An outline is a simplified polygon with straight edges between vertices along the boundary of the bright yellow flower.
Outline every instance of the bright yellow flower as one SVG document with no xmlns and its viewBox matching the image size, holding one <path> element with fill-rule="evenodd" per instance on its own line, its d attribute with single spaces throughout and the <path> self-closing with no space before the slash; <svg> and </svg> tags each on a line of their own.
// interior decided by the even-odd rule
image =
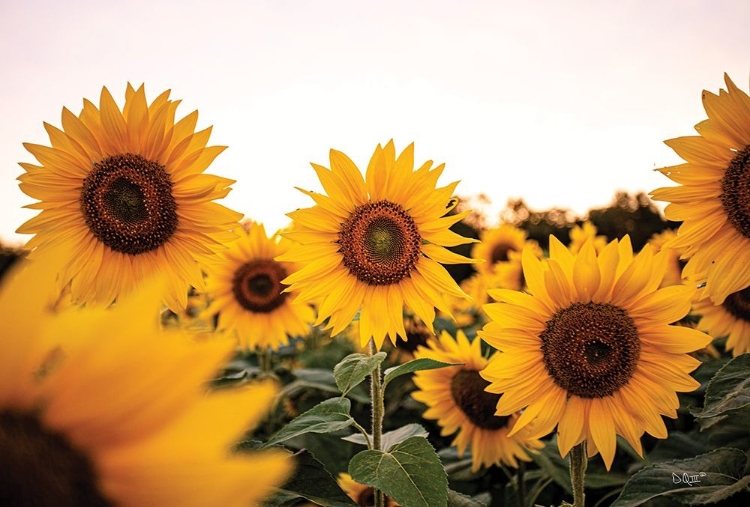
<svg viewBox="0 0 750 507">
<path fill-rule="evenodd" d="M 651 196 L 656 200 L 671 202 L 665 209 L 667 219 L 683 222 L 678 231 L 678 236 L 666 246 L 684 250 L 683 258 L 690 258 L 682 274 L 689 280 L 706 283 L 704 294 L 719 306 L 730 295 L 750 286 L 750 97 L 735 86 L 729 77 L 724 75 L 728 91 L 720 90 L 719 96 L 703 90 L 702 99 L 708 118 L 694 127 L 701 136 L 680 137 L 665 142 L 687 163 L 661 169 L 662 173 L 681 186 L 656 189 Z"/>
<path fill-rule="evenodd" d="M 86 99 L 81 114 L 77 116 L 63 107 L 62 130 L 44 123 L 53 147 L 25 143 L 41 165 L 21 163 L 26 172 L 19 177 L 21 191 L 40 201 L 26 207 L 43 210 L 18 229 L 19 233 L 36 235 L 27 243 L 32 258 L 44 255 L 56 244 L 71 246 L 72 255 L 61 269 L 61 286 L 72 280 L 72 297 L 75 302 L 108 304 L 136 288 L 144 280 L 158 273 L 168 279 L 162 299 L 175 313 L 186 306 L 189 286 L 203 290 L 203 279 L 196 261 L 211 257 L 235 236 L 228 232 L 242 216 L 212 201 L 226 196 L 232 180 L 202 173 L 225 147 L 206 147 L 212 128 L 196 132 L 197 110 L 175 124 L 175 114 L 179 101 L 168 100 L 169 91 L 163 93 L 148 106 L 143 85 L 136 91 L 128 84 L 122 113 L 107 89 L 103 87 L 99 109 Z"/>
<path fill-rule="evenodd" d="M 444 331 L 438 340 L 430 340 L 429 347 L 419 347 L 414 358 L 428 358 L 449 363 L 462 363 L 458 366 L 415 372 L 414 382 L 419 389 L 411 396 L 429 407 L 422 416 L 428 419 L 435 419 L 442 428 L 441 435 L 446 436 L 459 431 L 452 444 L 457 446 L 459 455 L 463 455 L 470 446 L 472 457 L 472 472 L 483 466 L 500 465 L 518 466 L 518 460 L 529 461 L 528 449 L 540 449 L 544 445 L 535 438 L 525 438 L 525 431 L 509 437 L 510 431 L 518 418 L 517 414 L 501 417 L 495 415 L 495 408 L 500 396 L 484 391 L 489 383 L 481 377 L 479 372 L 485 368 L 487 360 L 481 353 L 481 340 L 477 339 L 470 343 L 464 333 L 459 329 L 456 340 Z"/>
<path fill-rule="evenodd" d="M 499 302 L 486 305 L 484 309 L 492 320 L 478 334 L 501 352 L 494 357 L 481 375 L 490 382 L 489 392 L 502 394 L 496 410 L 500 416 L 523 411 L 511 434 L 532 425 L 532 435 L 541 437 L 558 427 L 558 448 L 564 457 L 574 445 L 586 440 L 590 457 L 600 451 L 608 469 L 615 455 L 616 435 L 622 435 L 640 455 L 643 430 L 658 438 L 667 438 L 667 431 L 660 415 L 675 418 L 679 403 L 676 392 L 690 392 L 700 385 L 688 375 L 701 363 L 687 354 L 704 347 L 711 339 L 703 333 L 687 327 L 669 325 L 687 315 L 695 288 L 679 285 L 658 289 L 666 269 L 666 255 L 654 254 L 649 244 L 634 258 L 629 237 L 611 242 L 597 256 L 592 239 L 587 241 L 576 256 L 551 235 L 549 260 L 542 264 L 531 252 L 523 252 L 523 266 L 529 293 L 500 289 L 489 292 Z"/>
<path fill-rule="evenodd" d="M 464 218 L 470 211 L 447 216 L 458 202 L 453 196 L 457 182 L 435 189 L 444 164 L 432 169 L 432 161 L 427 162 L 415 171 L 413 145 L 409 145 L 397 158 L 392 140 L 384 147 L 378 145 L 363 178 L 358 168 L 345 154 L 334 150 L 330 152 L 330 169 L 313 164 L 327 195 L 299 189 L 318 203 L 310 208 L 300 209 L 288 214 L 295 222 L 295 229 L 283 235 L 300 243 L 278 259 L 306 264 L 302 269 L 283 280 L 293 291 L 299 291 L 298 300 L 314 302 L 321 299 L 316 326 L 328 319 L 327 327 L 334 336 L 344 330 L 359 311 L 360 342 L 364 345 L 372 338 L 379 349 L 387 335 L 393 343 L 397 337 L 408 338 L 403 323 L 404 304 L 432 330 L 436 307 L 450 315 L 443 294 L 467 297 L 440 263 L 463 263 L 472 261 L 443 247 L 475 242 L 450 231 L 449 227 Z"/>
<path fill-rule="evenodd" d="M 596 252 L 600 252 L 607 245 L 607 237 L 602 235 L 597 235 L 598 229 L 594 224 L 587 220 L 582 223 L 582 226 L 576 225 L 571 228 L 569 232 L 570 241 L 569 246 L 570 251 L 574 253 L 578 252 L 582 246 L 589 238 L 593 238 L 595 248 Z"/>
<path fill-rule="evenodd" d="M 521 252 L 528 244 L 541 258 L 542 252 L 536 241 L 527 239 L 527 232 L 511 224 L 507 223 L 481 233 L 480 242 L 475 245 L 472 250 L 472 258 L 485 261 L 476 266 L 478 271 L 487 275 L 495 275 L 499 267 L 509 264 L 520 263 Z"/>
<path fill-rule="evenodd" d="M 268 239 L 263 224 L 249 223 L 246 229 L 239 228 L 240 238 L 230 245 L 229 249 L 221 253 L 219 261 L 210 265 L 207 291 L 214 299 L 205 313 L 211 315 L 219 313 L 218 329 L 235 331 L 242 345 L 246 348 L 258 347 L 276 349 L 288 343 L 288 336 L 298 337 L 307 335 L 315 317 L 313 309 L 306 303 L 294 302 L 281 281 L 298 269 L 293 263 L 273 260 L 288 251 L 291 241 L 275 235 Z"/>
<path fill-rule="evenodd" d="M 728 337 L 725 347 L 727 351 L 732 351 L 734 357 L 750 351 L 750 287 L 742 290 L 729 295 L 722 304 L 715 305 L 707 298 L 698 300 L 693 307 L 693 313 L 702 317 L 696 326 L 703 331 L 715 338 Z"/>
<path fill-rule="evenodd" d="M 277 388 L 270 384 L 206 395 L 205 383 L 232 353 L 233 343 L 216 339 L 193 344 L 183 334 L 158 332 L 158 292 L 142 289 L 136 297 L 121 299 L 110 309 L 70 309 L 56 316 L 49 313 L 45 294 L 57 271 L 35 262 L 12 279 L 0 294 L 1 347 L 0 362 L 0 457 L 0 497 L 8 505 L 73 506 L 86 505 L 127 507 L 170 506 L 191 507 L 225 505 L 243 506 L 256 505 L 288 476 L 293 463 L 286 453 L 274 451 L 232 456 L 230 448 L 246 431 L 258 423 L 270 406 Z"/>
</svg>

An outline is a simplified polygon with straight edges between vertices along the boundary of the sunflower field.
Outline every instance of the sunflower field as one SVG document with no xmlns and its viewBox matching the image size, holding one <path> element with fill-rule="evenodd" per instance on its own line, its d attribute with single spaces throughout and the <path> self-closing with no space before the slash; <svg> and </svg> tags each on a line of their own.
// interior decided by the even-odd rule
<svg viewBox="0 0 750 507">
<path fill-rule="evenodd" d="M 128 85 L 122 106 L 104 87 L 97 103 L 85 99 L 80 113 L 63 107 L 60 126 L 44 123 L 49 142 L 24 145 L 35 162 L 23 162 L 19 185 L 37 214 L 17 229 L 30 237 L 22 250 L 2 247 L 0 301 L 0 506 L 343 506 L 461 507 L 750 505 L 750 96 L 726 77 L 726 89 L 701 95 L 707 118 L 695 126 L 698 135 L 665 141 L 685 163 L 659 169 L 668 185 L 641 196 L 618 194 L 611 207 L 576 218 L 562 210 L 533 211 L 521 201 L 509 204 L 499 225 L 488 226 L 479 197 L 462 199 L 458 183 L 439 183 L 445 165 L 415 159 L 414 145 L 377 144 L 370 160 L 355 161 L 333 148 L 328 161 L 311 164 L 320 184 L 315 190 L 289 186 L 309 198 L 309 207 L 288 211 L 289 225 L 278 232 L 221 204 L 235 181 L 205 172 L 225 147 L 208 145 L 212 129 L 197 130 L 198 112 L 178 116 L 178 101 L 167 90 L 148 102 L 145 88 Z M 664 218 L 650 199 L 666 203 Z"/>
</svg>

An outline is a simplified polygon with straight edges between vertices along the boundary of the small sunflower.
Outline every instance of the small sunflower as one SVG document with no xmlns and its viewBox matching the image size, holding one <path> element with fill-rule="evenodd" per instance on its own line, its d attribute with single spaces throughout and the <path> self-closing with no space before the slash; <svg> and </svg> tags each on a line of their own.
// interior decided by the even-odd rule
<svg viewBox="0 0 750 507">
<path fill-rule="evenodd" d="M 374 487 L 364 485 L 354 481 L 348 473 L 340 473 L 338 477 L 337 481 L 342 490 L 360 507 L 372 507 L 374 504 Z M 389 497 L 385 495 L 385 507 L 398 507 L 401 505 Z"/>
<path fill-rule="evenodd" d="M 461 456 L 470 446 L 472 457 L 472 472 L 483 466 L 500 465 L 518 466 L 518 460 L 529 461 L 528 450 L 542 448 L 543 444 L 535 438 L 524 438 L 524 431 L 511 437 L 509 433 L 517 419 L 517 415 L 495 416 L 495 408 L 501 396 L 484 391 L 489 384 L 479 373 L 488 363 L 481 351 L 481 340 L 477 339 L 470 343 L 464 333 L 459 329 L 456 340 L 444 331 L 438 340 L 432 340 L 427 347 L 420 347 L 415 354 L 415 358 L 428 358 L 449 363 L 463 363 L 459 366 L 416 372 L 413 380 L 419 390 L 411 394 L 416 400 L 426 404 L 430 408 L 422 415 L 427 419 L 435 419 L 442 428 L 441 435 L 446 436 L 459 431 L 453 442 Z"/>
<path fill-rule="evenodd" d="M 538 253 L 538 257 L 542 257 L 542 252 L 536 241 L 527 239 L 527 232 L 511 224 L 506 223 L 495 228 L 484 231 L 480 238 L 481 242 L 474 245 L 471 255 L 475 259 L 483 260 L 484 262 L 477 265 L 477 270 L 487 275 L 494 275 L 497 271 L 498 267 L 513 263 L 520 262 L 521 252 L 527 245 Z"/>
<path fill-rule="evenodd" d="M 215 339 L 192 344 L 182 333 L 160 332 L 157 319 L 158 299 L 154 291 L 143 290 L 131 299 L 124 298 L 108 310 L 100 308 L 71 309 L 54 316 L 48 310 L 44 296 L 46 282 L 52 285 L 56 271 L 35 263 L 12 279 L 0 294 L 0 319 L 3 323 L 0 374 L 0 497 L 4 505 L 67 506 L 175 506 L 256 505 L 289 474 L 292 464 L 288 455 L 278 451 L 231 456 L 230 446 L 269 409 L 277 388 L 268 383 L 238 390 L 205 395 L 205 383 L 231 354 L 233 343 Z"/>
<path fill-rule="evenodd" d="M 683 222 L 678 231 L 678 236 L 666 246 L 684 250 L 683 258 L 690 258 L 682 274 L 689 280 L 706 283 L 704 295 L 712 300 L 714 304 L 721 305 L 730 294 L 739 292 L 750 285 L 750 97 L 724 75 L 728 91 L 720 90 L 719 96 L 705 90 L 701 96 L 708 118 L 694 127 L 700 135 L 672 139 L 665 142 L 687 163 L 661 169 L 661 173 L 682 186 L 656 189 L 651 194 L 655 200 L 671 202 L 665 209 L 667 219 Z"/>
<path fill-rule="evenodd" d="M 587 220 L 580 225 L 575 225 L 570 229 L 569 234 L 570 242 L 568 247 L 571 252 L 576 253 L 580 250 L 582 246 L 589 238 L 593 238 L 595 248 L 596 252 L 600 252 L 607 245 L 607 237 L 602 235 L 597 235 L 598 229 L 594 224 Z"/>
<path fill-rule="evenodd" d="M 214 299 L 205 313 L 211 315 L 219 313 L 218 329 L 235 331 L 244 348 L 267 347 L 275 349 L 288 344 L 288 336 L 304 336 L 310 332 L 310 325 L 315 317 L 313 309 L 306 303 L 293 302 L 282 281 L 297 270 L 293 263 L 273 260 L 288 251 L 291 241 L 275 235 L 269 238 L 263 225 L 255 222 L 237 230 L 241 237 L 231 244 L 228 249 L 220 253 L 220 259 L 208 267 L 207 293 Z"/>
<path fill-rule="evenodd" d="M 22 192 L 40 201 L 26 207 L 41 210 L 40 214 L 26 222 L 16 232 L 35 235 L 26 245 L 33 258 L 46 253 L 56 244 L 71 245 L 72 256 L 62 268 L 60 282 L 64 285 L 72 280 L 72 297 L 75 302 L 108 304 L 131 291 L 143 280 L 158 273 L 168 279 L 162 299 L 175 314 L 186 306 L 189 286 L 203 290 L 203 279 L 196 261 L 211 257 L 234 237 L 229 231 L 242 216 L 212 201 L 227 196 L 232 180 L 202 173 L 225 147 L 206 147 L 212 128 L 196 132 L 197 110 L 175 123 L 175 114 L 179 101 L 168 100 L 169 92 L 164 92 L 148 106 L 143 85 L 136 91 L 128 84 L 124 108 L 120 111 L 109 91 L 103 87 L 98 108 L 86 99 L 81 114 L 77 116 L 63 107 L 62 130 L 45 123 L 52 147 L 25 143 L 41 165 L 21 163 L 26 172 L 18 178 Z"/>
<path fill-rule="evenodd" d="M 403 309 L 406 304 L 432 331 L 436 307 L 450 315 L 443 294 L 468 298 L 440 263 L 464 263 L 473 261 L 443 248 L 475 242 L 450 231 L 449 227 L 469 215 L 469 211 L 446 216 L 459 202 L 452 196 L 458 182 L 437 189 L 435 185 L 445 165 L 433 168 L 430 160 L 415 171 L 413 145 L 409 145 L 397 158 L 392 140 L 384 147 L 378 145 L 363 178 L 358 168 L 345 154 L 334 150 L 330 152 L 330 169 L 313 164 L 327 195 L 299 189 L 318 203 L 310 208 L 301 209 L 287 214 L 295 221 L 295 230 L 284 234 L 299 243 L 278 259 L 306 264 L 302 269 L 282 281 L 298 293 L 297 300 L 314 302 L 321 299 L 316 326 L 328 319 L 327 327 L 334 336 L 344 330 L 359 311 L 360 342 L 365 345 L 372 337 L 379 350 L 387 335 L 393 343 L 398 337 L 407 338 L 403 322 Z"/>
<path fill-rule="evenodd" d="M 682 273 L 685 263 L 680 259 L 681 255 L 680 251 L 676 249 L 667 247 L 667 244 L 677 236 L 676 230 L 668 229 L 652 236 L 648 242 L 656 252 L 665 251 L 667 258 L 667 265 L 666 272 L 661 287 L 672 285 L 683 284 Z"/>
<path fill-rule="evenodd" d="M 750 351 L 750 287 L 729 295 L 722 304 L 714 305 L 707 299 L 701 299 L 694 303 L 693 313 L 701 317 L 696 327 L 715 338 L 728 337 L 725 347 L 727 351 L 732 351 L 734 357 Z"/>
<path fill-rule="evenodd" d="M 502 394 L 496 410 L 500 416 L 523 411 L 511 434 L 533 424 L 532 435 L 541 437 L 558 427 L 558 447 L 564 457 L 574 445 L 586 440 L 590 457 L 600 451 L 607 469 L 612 465 L 618 433 L 641 455 L 640 438 L 644 430 L 657 438 L 667 438 L 667 431 L 661 416 L 675 417 L 679 403 L 676 392 L 689 392 L 700 386 L 689 374 L 701 363 L 687 354 L 705 346 L 711 339 L 705 334 L 687 327 L 669 325 L 687 315 L 695 289 L 682 284 L 658 289 L 666 269 L 666 255 L 654 253 L 649 244 L 634 258 L 629 237 L 611 242 L 597 256 L 592 238 L 588 240 L 576 256 L 551 235 L 549 260 L 542 264 L 530 251 L 523 254 L 523 266 L 530 293 L 499 289 L 490 293 L 499 302 L 486 305 L 485 309 L 491 320 L 478 335 L 503 353 L 495 355 L 481 376 L 491 382 L 488 392 Z"/>
</svg>

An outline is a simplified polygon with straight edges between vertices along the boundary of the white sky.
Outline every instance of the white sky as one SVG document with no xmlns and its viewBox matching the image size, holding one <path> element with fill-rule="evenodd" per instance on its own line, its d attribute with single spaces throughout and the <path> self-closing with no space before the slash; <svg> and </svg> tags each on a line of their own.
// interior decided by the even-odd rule
<svg viewBox="0 0 750 507">
<path fill-rule="evenodd" d="M 19 244 L 29 238 L 13 231 L 35 213 L 20 207 L 34 201 L 19 190 L 15 179 L 22 171 L 17 162 L 35 162 L 21 143 L 49 144 L 42 121 L 58 126 L 63 105 L 79 114 L 84 96 L 97 103 L 101 87 L 105 84 L 122 106 L 126 81 L 145 85 L 149 102 L 168 87 L 174 98 L 183 100 L 178 117 L 200 109 L 199 129 L 214 124 L 211 143 L 230 146 L 207 171 L 238 180 L 224 204 L 276 229 L 287 224 L 286 212 L 314 203 L 292 187 L 321 189 L 308 162 L 328 164 L 328 148 L 341 149 L 363 170 L 376 145 L 394 138 L 398 151 L 414 140 L 417 164 L 429 159 L 447 164 L 441 183 L 459 180 L 458 195 L 488 194 L 499 211 L 509 197 L 523 197 L 532 208 L 567 207 L 578 213 L 608 203 L 617 189 L 636 191 L 671 185 L 667 179 L 650 169 L 680 162 L 662 140 L 694 133 L 692 126 L 705 118 L 700 99 L 702 88 L 717 92 L 726 71 L 746 91 L 750 69 L 750 4 L 747 0 L 540 1 L 227 1 L 0 0 L 0 240 Z"/>
</svg>

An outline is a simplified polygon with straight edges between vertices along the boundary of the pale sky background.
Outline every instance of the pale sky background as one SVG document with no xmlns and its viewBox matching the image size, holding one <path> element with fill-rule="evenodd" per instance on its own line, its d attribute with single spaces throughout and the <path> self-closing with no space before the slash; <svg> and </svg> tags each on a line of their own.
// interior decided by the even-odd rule
<svg viewBox="0 0 750 507">
<path fill-rule="evenodd" d="M 50 144 L 41 122 L 59 125 L 63 105 L 79 114 L 84 96 L 97 104 L 102 85 L 108 87 L 122 107 L 126 82 L 145 84 L 149 102 L 169 87 L 173 98 L 183 100 L 177 118 L 199 109 L 199 129 L 214 125 L 211 143 L 230 146 L 207 171 L 238 180 L 224 204 L 275 229 L 287 224 L 286 212 L 314 203 L 292 187 L 321 190 L 309 161 L 328 166 L 328 148 L 343 150 L 364 170 L 375 146 L 393 138 L 399 151 L 414 140 L 417 164 L 429 159 L 447 164 L 441 183 L 459 180 L 458 195 L 488 194 L 495 212 L 503 208 L 508 198 L 523 197 L 532 208 L 567 207 L 578 213 L 609 203 L 616 190 L 649 191 L 672 183 L 651 169 L 681 162 L 662 140 L 695 133 L 691 127 L 706 117 L 700 102 L 701 90 L 719 91 L 725 71 L 746 91 L 750 67 L 750 0 L 526 1 L 227 1 L 0 0 L 0 239 L 19 245 L 29 238 L 13 231 L 35 213 L 20 207 L 34 201 L 17 189 L 18 161 L 35 162 L 21 143 Z"/>
</svg>

